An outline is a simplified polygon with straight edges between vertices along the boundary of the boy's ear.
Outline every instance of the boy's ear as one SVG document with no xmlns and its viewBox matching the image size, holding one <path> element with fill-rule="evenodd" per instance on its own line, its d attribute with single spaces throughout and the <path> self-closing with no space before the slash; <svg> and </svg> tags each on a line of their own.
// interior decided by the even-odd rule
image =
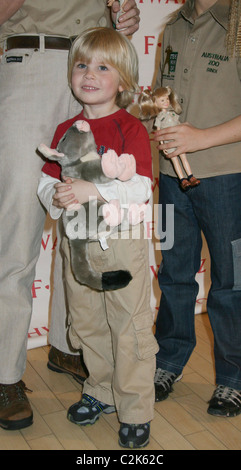
<svg viewBox="0 0 241 470">
<path fill-rule="evenodd" d="M 121 85 L 119 85 L 118 89 L 119 93 L 123 92 L 124 91 L 124 87 Z"/>
</svg>

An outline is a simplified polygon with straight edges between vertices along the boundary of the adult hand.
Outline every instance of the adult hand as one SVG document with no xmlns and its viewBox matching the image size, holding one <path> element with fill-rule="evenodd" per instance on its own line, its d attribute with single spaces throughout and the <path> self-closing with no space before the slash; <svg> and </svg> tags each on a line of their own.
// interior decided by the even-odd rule
<svg viewBox="0 0 241 470">
<path fill-rule="evenodd" d="M 124 35 L 128 36 L 133 34 L 139 29 L 140 17 L 140 12 L 136 4 L 136 0 L 127 0 L 125 4 L 124 4 L 122 8 L 124 12 L 120 14 L 118 21 L 116 25 L 116 29 L 121 31 Z M 120 10 L 120 5 L 118 1 L 114 1 L 111 7 L 111 13 L 113 22 L 116 23 L 117 14 Z"/>
<path fill-rule="evenodd" d="M 196 128 L 188 123 L 184 123 L 182 124 L 155 131 L 153 139 L 159 142 L 158 149 L 163 151 L 168 158 L 172 158 L 181 154 L 190 152 L 194 152 L 202 149 L 206 147 L 205 142 L 204 134 L 205 130 L 200 129 Z M 176 148 L 172 153 L 166 154 L 166 150 L 172 148 Z"/>
<path fill-rule="evenodd" d="M 14 15 L 21 7 L 23 4 L 25 0 L 1 0 L 0 5 L 0 25 L 1 25 Z"/>
</svg>

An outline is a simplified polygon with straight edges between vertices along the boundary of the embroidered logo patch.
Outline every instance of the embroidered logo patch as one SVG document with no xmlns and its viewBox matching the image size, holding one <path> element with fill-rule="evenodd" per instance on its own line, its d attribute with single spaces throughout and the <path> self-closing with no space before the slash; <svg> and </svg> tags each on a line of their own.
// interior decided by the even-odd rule
<svg viewBox="0 0 241 470">
<path fill-rule="evenodd" d="M 18 63 L 22 62 L 23 58 L 22 56 L 10 56 L 6 58 L 6 62 L 8 63 L 15 62 L 15 63 L 20 62 Z"/>
<path fill-rule="evenodd" d="M 201 57 L 205 59 L 207 63 L 207 72 L 216 73 L 218 72 L 219 67 L 223 62 L 227 62 L 229 61 L 229 57 L 227 55 L 223 55 L 215 53 L 203 52 Z"/>
<path fill-rule="evenodd" d="M 168 46 L 165 51 L 166 55 L 165 60 L 163 64 L 163 68 L 162 70 L 163 76 L 171 78 L 173 78 L 173 74 L 175 74 L 177 60 L 178 56 L 178 52 L 173 52 L 172 47 L 170 46 Z"/>
</svg>

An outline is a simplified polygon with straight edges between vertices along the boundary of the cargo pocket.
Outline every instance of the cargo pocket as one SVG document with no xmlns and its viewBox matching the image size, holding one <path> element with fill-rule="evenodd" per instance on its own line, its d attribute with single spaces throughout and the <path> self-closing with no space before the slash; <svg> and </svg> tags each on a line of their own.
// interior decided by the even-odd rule
<svg viewBox="0 0 241 470">
<path fill-rule="evenodd" d="M 134 327 L 137 343 L 137 355 L 138 359 L 143 360 L 149 358 L 153 356 L 158 352 L 159 348 L 157 342 L 155 338 L 152 330 L 153 324 L 150 313 L 143 312 L 145 313 L 138 314 L 135 318 L 134 316 L 133 321 Z"/>
<path fill-rule="evenodd" d="M 233 290 L 241 290 L 241 239 L 238 239 L 231 242 L 232 246 L 233 261 L 234 273 L 234 281 Z"/>
</svg>

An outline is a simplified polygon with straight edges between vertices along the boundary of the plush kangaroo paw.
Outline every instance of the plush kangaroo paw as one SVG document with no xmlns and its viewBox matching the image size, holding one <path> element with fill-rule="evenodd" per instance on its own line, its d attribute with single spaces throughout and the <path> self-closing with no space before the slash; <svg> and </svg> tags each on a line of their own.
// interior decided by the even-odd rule
<svg viewBox="0 0 241 470">
<path fill-rule="evenodd" d="M 108 150 L 107 152 L 102 155 L 101 162 L 102 170 L 105 175 L 106 176 L 114 179 L 118 177 L 119 170 L 118 163 L 118 157 L 115 151 L 113 150 Z"/>
<path fill-rule="evenodd" d="M 143 221 L 146 213 L 146 206 L 143 202 L 143 204 L 136 204 L 132 203 L 134 204 L 130 204 L 128 214 L 129 219 L 129 223 L 132 225 L 134 225 L 138 224 Z"/>
<path fill-rule="evenodd" d="M 129 154 L 122 154 L 118 159 L 118 163 L 119 171 L 118 178 L 122 181 L 126 181 L 132 178 L 136 172 L 136 161 L 133 155 Z"/>
<path fill-rule="evenodd" d="M 113 226 L 111 227 L 117 226 L 122 222 L 124 215 L 124 210 L 121 208 L 120 203 L 118 200 L 111 200 L 110 202 L 103 205 L 102 209 L 102 213 L 105 221 L 108 226 Z"/>
<path fill-rule="evenodd" d="M 131 178 L 135 174 L 136 170 L 136 162 L 134 156 L 130 154 L 121 154 L 119 158 L 114 150 L 109 150 L 103 154 L 101 161 L 102 169 L 105 175 L 110 178 L 117 178 L 122 181 L 126 181 Z"/>
</svg>

